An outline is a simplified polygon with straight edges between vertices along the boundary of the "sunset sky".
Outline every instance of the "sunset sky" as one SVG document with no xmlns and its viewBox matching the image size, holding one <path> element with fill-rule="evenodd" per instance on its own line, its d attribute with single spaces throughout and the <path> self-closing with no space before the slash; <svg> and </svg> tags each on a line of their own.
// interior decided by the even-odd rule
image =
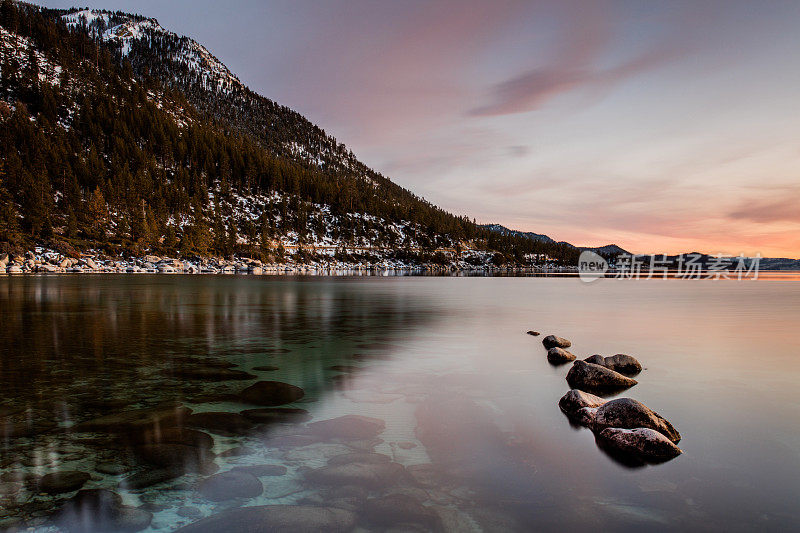
<svg viewBox="0 0 800 533">
<path fill-rule="evenodd" d="M 93 8 L 118 9 L 158 18 L 164 27 L 202 42 L 253 90 L 297 110 L 351 148 L 361 160 L 403 186 L 453 212 L 583 245 L 617 244 L 633 252 L 702 252 L 800 257 L 800 2 L 705 2 L 419 1 L 335 1 L 83 0 Z M 50 0 L 42 3 L 50 7 L 72 7 L 72 1 Z"/>
</svg>

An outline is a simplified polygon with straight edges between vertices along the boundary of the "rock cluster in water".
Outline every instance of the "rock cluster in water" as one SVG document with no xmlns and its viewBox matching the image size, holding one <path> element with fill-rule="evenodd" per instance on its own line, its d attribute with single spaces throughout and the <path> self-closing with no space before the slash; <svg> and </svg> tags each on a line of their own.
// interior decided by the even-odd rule
<svg viewBox="0 0 800 533">
<path fill-rule="evenodd" d="M 571 388 L 558 402 L 559 407 L 571 420 L 592 430 L 599 445 L 610 452 L 648 461 L 663 461 L 679 456 L 683 452 L 675 445 L 681 440 L 681 436 L 671 423 L 639 401 L 629 398 L 607 400 L 595 394 L 610 394 L 635 386 L 638 382 L 631 377 L 642 372 L 642 366 L 636 358 L 626 354 L 617 354 L 607 357 L 595 354 L 581 361 L 565 349 L 573 345 L 569 340 L 549 334 L 542 342 L 547 351 L 547 360 L 554 365 L 575 361 L 567 374 L 566 379 Z"/>
</svg>

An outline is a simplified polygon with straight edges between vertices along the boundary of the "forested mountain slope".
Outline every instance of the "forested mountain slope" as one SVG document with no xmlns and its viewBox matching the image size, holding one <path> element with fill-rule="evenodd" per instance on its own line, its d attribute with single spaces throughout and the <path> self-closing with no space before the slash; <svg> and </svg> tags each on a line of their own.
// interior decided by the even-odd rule
<svg viewBox="0 0 800 533">
<path fill-rule="evenodd" d="M 109 254 L 166 253 L 188 256 L 243 254 L 268 258 L 284 254 L 285 248 L 324 246 L 379 248 L 423 261 L 439 250 L 487 250 L 496 261 L 523 261 L 528 253 L 545 254 L 573 264 L 578 254 L 569 246 L 494 232 L 442 210 L 365 166 L 343 145 L 297 113 L 247 89 L 218 59 L 196 42 L 163 29 L 156 20 L 129 14 L 79 10 L 59 11 L 3 0 L 0 9 L 0 246 L 12 250 L 39 244 L 67 250 L 100 249 Z"/>
</svg>

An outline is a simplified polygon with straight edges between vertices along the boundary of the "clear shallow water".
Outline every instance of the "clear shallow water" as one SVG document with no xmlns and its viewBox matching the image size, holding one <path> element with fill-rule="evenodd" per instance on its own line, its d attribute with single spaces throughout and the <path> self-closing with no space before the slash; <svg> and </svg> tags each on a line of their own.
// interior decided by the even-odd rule
<svg viewBox="0 0 800 533">
<path fill-rule="evenodd" d="M 600 281 L 587 285 L 574 278 L 315 278 L 141 276 L 0 277 L 0 414 L 3 422 L 0 526 L 19 523 L 48 530 L 55 512 L 75 491 L 43 496 L 31 476 L 66 470 L 91 473 L 83 488 L 108 488 L 121 494 L 125 504 L 152 512 L 151 531 L 169 531 L 239 506 L 299 504 L 347 509 L 365 530 L 383 531 L 400 521 L 415 522 L 418 529 L 493 531 L 568 530 L 787 530 L 800 523 L 800 401 L 795 390 L 800 371 L 800 283 L 793 281 Z M 630 353 L 645 366 L 636 386 L 622 394 L 640 400 L 672 422 L 681 431 L 683 455 L 665 464 L 630 469 L 598 449 L 591 431 L 571 425 L 556 403 L 569 388 L 564 379 L 569 366 L 552 367 L 538 338 L 524 335 L 530 329 L 571 338 L 575 355 Z M 302 387 L 306 396 L 283 407 L 306 409 L 312 419 L 250 426 L 203 422 L 215 442 L 198 467 L 192 447 L 176 459 L 189 473 L 137 490 L 125 489 L 126 477 L 164 468 L 142 453 L 142 446 L 166 441 L 170 420 L 129 429 L 86 427 L 86 421 L 170 403 L 201 412 L 236 412 L 256 408 L 235 395 L 257 380 L 276 380 Z M 285 475 L 260 477 L 261 494 L 214 502 L 199 486 L 213 473 L 212 461 L 223 472 L 240 465 L 285 465 Z M 383 453 L 406 470 L 342 480 L 321 475 L 319 469 L 351 452 Z M 351 414 L 376 418 L 338 432 L 326 433 L 312 423 Z M 100 463 L 113 463 L 126 471 L 118 476 L 95 471 Z M 231 380 L 225 365 L 258 377 Z M 218 456 L 224 451 L 241 446 L 241 456 Z M 252 370 L 267 365 L 279 370 Z"/>
</svg>

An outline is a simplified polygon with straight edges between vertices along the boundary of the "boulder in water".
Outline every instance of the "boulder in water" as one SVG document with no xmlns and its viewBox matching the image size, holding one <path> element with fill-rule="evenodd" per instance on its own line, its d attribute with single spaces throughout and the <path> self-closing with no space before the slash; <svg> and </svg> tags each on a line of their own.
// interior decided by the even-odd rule
<svg viewBox="0 0 800 533">
<path fill-rule="evenodd" d="M 627 389 L 637 384 L 637 381 L 605 367 L 577 359 L 568 373 L 566 379 L 571 388 L 578 389 L 589 392 L 596 392 L 601 393 Z"/>
<path fill-rule="evenodd" d="M 558 365 L 567 363 L 575 360 L 576 356 L 570 352 L 562 348 L 556 347 L 548 349 L 547 358 L 550 363 L 554 365 Z"/>
<path fill-rule="evenodd" d="M 617 354 L 608 357 L 604 357 L 598 354 L 595 354 L 583 360 L 589 363 L 600 365 L 627 376 L 634 376 L 640 373 L 642 369 L 640 362 L 635 358 L 629 355 L 623 354 Z"/>
<path fill-rule="evenodd" d="M 553 335 L 548 335 L 542 339 L 542 343 L 547 350 L 554 347 L 567 348 L 571 347 L 571 343 L 569 340 Z"/>
<path fill-rule="evenodd" d="M 617 451 L 638 456 L 645 459 L 656 460 L 665 460 L 673 458 L 681 454 L 682 450 L 676 446 L 673 442 L 661 433 L 649 428 L 636 428 L 632 429 L 614 428 L 604 428 L 597 436 L 598 442 Z"/>
<path fill-rule="evenodd" d="M 580 410 L 584 408 L 596 408 L 601 406 L 606 403 L 606 400 L 592 394 L 576 389 L 572 389 L 565 394 L 559 401 L 559 407 L 564 413 L 571 417 L 577 417 Z"/>
<path fill-rule="evenodd" d="M 640 402 L 630 398 L 620 398 L 607 402 L 597 410 L 594 422 L 594 427 L 597 432 L 609 427 L 625 429 L 648 428 L 657 431 L 674 443 L 678 443 L 681 439 L 679 432 L 664 418 Z"/>
</svg>

